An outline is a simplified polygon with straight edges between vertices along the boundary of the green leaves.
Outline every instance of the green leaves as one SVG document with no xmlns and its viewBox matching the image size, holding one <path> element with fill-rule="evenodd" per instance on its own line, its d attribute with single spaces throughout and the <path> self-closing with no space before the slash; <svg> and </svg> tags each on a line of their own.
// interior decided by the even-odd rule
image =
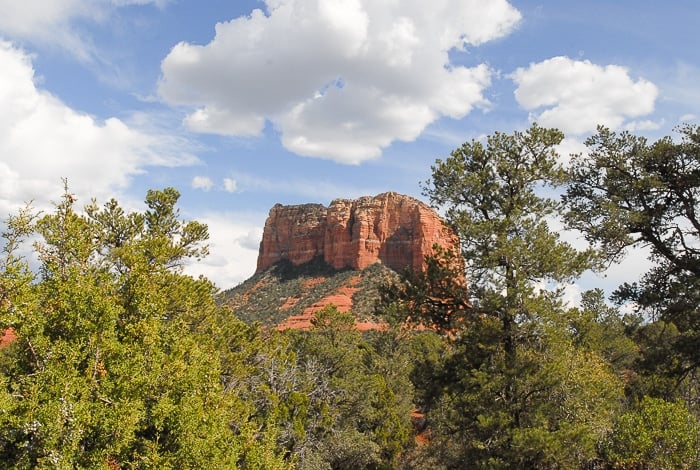
<svg viewBox="0 0 700 470">
<path fill-rule="evenodd" d="M 700 303 L 700 213 L 700 127 L 687 125 L 678 128 L 681 138 L 677 143 L 667 136 L 653 143 L 627 132 L 617 134 L 602 127 L 586 143 L 590 151 L 573 159 L 571 181 L 564 199 L 568 207 L 566 218 L 569 226 L 582 231 L 590 242 L 603 253 L 608 261 L 619 261 L 629 246 L 649 246 L 653 266 L 638 282 L 622 285 L 615 293 L 615 300 L 621 303 L 628 302 L 648 318 L 671 324 L 681 333 L 670 339 L 667 357 L 658 356 L 655 368 L 680 384 L 696 373 L 700 358 L 697 346 L 700 317 L 698 307 Z M 642 364 L 650 365 L 648 358 L 642 360 Z"/>
<path fill-rule="evenodd" d="M 575 468 L 595 456 L 596 444 L 608 430 L 623 388 L 598 353 L 580 349 L 572 342 L 559 291 L 542 290 L 541 284 L 573 280 L 596 261 L 593 251 L 579 251 L 561 240 L 548 223 L 560 214 L 563 205 L 550 195 L 569 178 L 559 162 L 555 147 L 564 137 L 559 131 L 532 126 L 529 130 L 506 135 L 498 132 L 488 137 L 485 145 L 475 140 L 454 151 L 446 161 L 437 160 L 431 181 L 423 189 L 434 205 L 444 209 L 449 223 L 457 230 L 462 245 L 472 309 L 463 323 L 446 330 L 452 346 L 436 374 L 443 387 L 432 391 L 427 415 L 434 432 L 429 451 L 439 463 L 449 468 L 469 462 L 472 468 Z M 441 281 L 407 279 L 412 292 L 423 292 Z M 425 318 L 441 314 L 439 310 L 428 306 Z M 407 306 L 415 306 L 420 296 L 408 296 Z"/>
<path fill-rule="evenodd" d="M 293 450 L 300 458 L 300 468 L 313 468 L 325 461 L 325 467 L 344 469 L 365 468 L 396 468 L 398 460 L 409 441 L 412 388 L 409 382 L 406 352 L 392 342 L 391 333 L 379 333 L 373 338 L 365 337 L 354 328 L 354 318 L 352 314 L 340 312 L 332 305 L 318 312 L 310 331 L 292 333 L 293 344 L 298 354 L 300 369 L 312 372 L 316 384 L 308 392 L 310 401 L 308 419 L 317 423 L 323 421 L 322 426 L 307 426 L 306 442 Z"/>
<path fill-rule="evenodd" d="M 615 468 L 667 468 L 690 469 L 700 467 L 700 454 L 698 450 L 700 442 L 700 424 L 697 419 L 682 402 L 668 402 L 661 399 L 645 397 L 637 406 L 622 414 L 618 419 L 605 451 Z"/>
<path fill-rule="evenodd" d="M 599 245 L 614 260 L 618 259 L 625 247 L 635 243 L 649 244 L 658 254 L 680 268 L 698 274 L 697 258 L 698 252 L 692 245 L 697 241 L 700 225 L 697 212 L 700 193 L 700 146 L 697 141 L 699 127 L 685 126 L 679 129 L 683 140 L 676 144 L 668 136 L 650 145 L 645 138 L 624 132 L 619 135 L 601 126 L 596 134 L 587 140 L 588 155 L 580 155 L 572 161 L 571 182 L 564 198 L 569 208 L 567 219 L 570 225 L 584 232 L 591 242 Z"/>
<path fill-rule="evenodd" d="M 444 161 L 438 160 L 432 168 L 433 177 L 424 188 L 424 192 L 436 206 L 445 209 L 448 220 L 458 232 L 463 248 L 463 255 L 467 263 L 467 275 L 472 293 L 479 297 L 488 296 L 486 291 L 523 290 L 533 282 L 540 280 L 566 281 L 575 277 L 592 264 L 592 252 L 579 252 L 560 240 L 558 234 L 550 229 L 547 219 L 555 216 L 561 208 L 559 201 L 541 194 L 546 186 L 556 188 L 567 180 L 566 172 L 558 162 L 555 147 L 564 138 L 560 131 L 533 126 L 527 132 L 508 135 L 496 133 L 488 137 L 486 146 L 476 140 L 465 144 Z"/>
<path fill-rule="evenodd" d="M 230 352 L 244 341 L 246 328 L 216 304 L 214 286 L 205 279 L 196 280 L 180 273 L 185 259 L 205 254 L 206 227 L 198 223 L 180 221 L 175 204 L 180 194 L 170 189 L 148 192 L 146 213 L 126 213 L 114 199 L 100 208 L 93 202 L 82 214 L 74 209 L 75 198 L 67 191 L 53 212 L 34 221 L 29 210 L 10 220 L 6 233 L 5 256 L 0 273 L 0 327 L 12 326 L 18 338 L 0 353 L 0 454 L 4 465 L 19 468 L 200 468 L 233 468 L 244 464 L 249 468 L 284 468 L 288 465 L 277 452 L 274 429 L 267 435 L 248 424 L 255 408 L 224 388 L 223 374 L 230 371 Z M 35 280 L 18 254 L 20 240 L 35 232 L 43 240 L 35 245 L 41 265 L 39 277 Z"/>
<path fill-rule="evenodd" d="M 436 164 L 424 191 L 460 235 L 462 253 L 441 252 L 426 261 L 426 271 L 410 273 L 384 291 L 378 313 L 389 319 L 388 331 L 359 333 L 352 315 L 330 307 L 318 312 L 309 331 L 274 331 L 243 323 L 217 303 L 218 290 L 209 280 L 183 275 L 183 264 L 206 255 L 207 228 L 202 223 L 180 220 L 175 188 L 147 192 L 145 212 L 127 212 L 115 200 L 78 209 L 68 189 L 52 211 L 40 216 L 27 207 L 7 222 L 0 262 L 0 329 L 11 328 L 16 339 L 0 348 L 0 462 L 11 468 L 574 468 L 602 462 L 612 467 L 698 468 L 697 378 L 700 289 L 698 202 L 700 198 L 700 127 L 684 127 L 680 144 L 666 138 L 652 144 L 628 133 L 615 134 L 603 128 L 587 142 L 591 153 L 575 157 L 569 174 L 560 165 L 555 149 L 564 136 L 558 131 L 534 126 L 523 132 L 491 134 L 485 141 L 470 141 Z M 542 287 L 575 279 L 582 271 L 617 258 L 631 244 L 649 244 L 655 265 L 638 283 L 623 285 L 615 294 L 621 301 L 633 300 L 648 316 L 624 315 L 606 304 L 601 291 L 584 292 L 580 308 L 565 308 L 559 290 Z M 584 231 L 595 250 L 580 251 L 562 241 L 552 223 L 565 209 L 556 196 L 567 183 L 568 226 Z M 29 268 L 26 241 L 31 239 L 40 267 L 35 274 Z M 413 445 L 411 437 L 417 431 L 422 445 Z"/>
</svg>

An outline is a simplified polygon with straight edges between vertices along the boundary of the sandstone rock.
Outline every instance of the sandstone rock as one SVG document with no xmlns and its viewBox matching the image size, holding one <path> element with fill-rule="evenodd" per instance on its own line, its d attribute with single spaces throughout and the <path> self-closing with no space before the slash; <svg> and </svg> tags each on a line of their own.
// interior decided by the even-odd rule
<svg viewBox="0 0 700 470">
<path fill-rule="evenodd" d="M 13 343 L 17 338 L 15 330 L 12 328 L 6 328 L 0 332 L 0 349 L 3 349 Z"/>
<path fill-rule="evenodd" d="M 324 237 L 326 224 L 326 208 L 319 204 L 308 204 L 292 206 L 283 206 L 277 203 L 270 211 L 265 227 L 257 264 L 257 271 L 261 271 L 283 259 L 287 259 L 296 265 L 305 263 L 323 254 Z"/>
<path fill-rule="evenodd" d="M 408 266 L 418 270 L 423 268 L 425 256 L 432 254 L 434 244 L 457 251 L 458 238 L 431 208 L 416 199 L 389 191 L 374 197 L 362 197 L 356 200 L 342 199 L 333 200 L 328 208 L 318 204 L 286 206 L 278 204 L 273 207 L 265 224 L 257 265 L 257 272 L 262 272 L 280 260 L 288 260 L 296 266 L 321 256 L 326 263 L 339 270 L 345 268 L 362 269 L 378 261 L 399 272 Z"/>
</svg>

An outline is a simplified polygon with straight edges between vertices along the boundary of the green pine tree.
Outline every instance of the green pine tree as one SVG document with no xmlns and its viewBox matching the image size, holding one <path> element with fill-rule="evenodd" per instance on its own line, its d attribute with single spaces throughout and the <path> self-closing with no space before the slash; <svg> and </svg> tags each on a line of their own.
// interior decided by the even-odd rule
<svg viewBox="0 0 700 470">
<path fill-rule="evenodd" d="M 466 311 L 460 324 L 441 330 L 452 346 L 433 377 L 441 384 L 430 401 L 427 415 L 433 438 L 419 465 L 438 468 L 573 468 L 595 457 L 597 444 L 610 428 L 622 389 L 606 360 L 598 352 L 576 347 L 558 289 L 548 290 L 543 287 L 572 280 L 596 261 L 592 251 L 580 252 L 561 240 L 548 223 L 559 214 L 563 206 L 547 193 L 567 182 L 567 174 L 558 162 L 555 147 L 564 137 L 559 131 L 532 126 L 528 131 L 510 134 L 494 133 L 484 143 L 472 140 L 454 151 L 448 159 L 436 161 L 424 192 L 459 234 L 466 270 L 471 309 Z M 419 308 L 422 316 L 444 315 L 445 308 Z M 403 303 L 409 311 L 417 305 L 405 297 Z M 427 323 L 440 326 L 440 321 Z"/>
</svg>

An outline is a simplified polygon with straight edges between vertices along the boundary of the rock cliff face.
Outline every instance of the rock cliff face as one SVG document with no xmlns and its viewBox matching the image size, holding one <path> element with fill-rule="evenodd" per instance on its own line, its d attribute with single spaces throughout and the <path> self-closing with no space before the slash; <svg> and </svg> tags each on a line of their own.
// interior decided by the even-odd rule
<svg viewBox="0 0 700 470">
<path fill-rule="evenodd" d="M 297 266 L 318 257 L 336 269 L 350 268 L 363 269 L 378 261 L 400 273 L 407 266 L 417 269 L 423 269 L 425 256 L 431 254 L 434 243 L 446 248 L 457 250 L 458 238 L 431 208 L 416 199 L 389 191 L 374 197 L 362 197 L 356 200 L 340 199 L 332 201 L 329 207 L 318 204 L 309 204 L 290 206 L 276 205 L 271 209 L 265 225 L 257 263 L 257 272 L 261 272 L 281 260 L 288 260 Z"/>
</svg>

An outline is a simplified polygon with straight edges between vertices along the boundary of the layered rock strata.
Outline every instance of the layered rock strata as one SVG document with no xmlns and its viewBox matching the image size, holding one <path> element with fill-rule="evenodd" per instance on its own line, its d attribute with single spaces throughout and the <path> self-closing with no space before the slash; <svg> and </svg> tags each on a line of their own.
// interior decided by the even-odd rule
<svg viewBox="0 0 700 470">
<path fill-rule="evenodd" d="M 278 204 L 271 209 L 265 225 L 258 258 L 257 273 L 282 260 L 288 260 L 297 266 L 321 256 L 326 263 L 339 270 L 344 268 L 363 269 L 378 261 L 398 272 L 408 267 L 418 270 L 423 269 L 425 257 L 433 253 L 434 244 L 457 251 L 458 240 L 455 234 L 430 207 L 411 197 L 390 192 L 371 197 L 362 197 L 356 200 L 336 199 L 327 207 L 320 204 L 310 204 L 286 206 Z"/>
</svg>

